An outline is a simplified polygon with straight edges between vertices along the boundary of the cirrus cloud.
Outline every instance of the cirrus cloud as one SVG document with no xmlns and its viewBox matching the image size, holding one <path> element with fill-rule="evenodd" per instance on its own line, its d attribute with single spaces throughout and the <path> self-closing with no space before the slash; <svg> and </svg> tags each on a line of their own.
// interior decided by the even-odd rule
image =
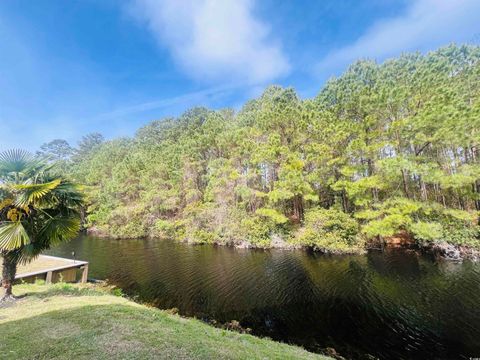
<svg viewBox="0 0 480 360">
<path fill-rule="evenodd" d="M 289 73 L 290 66 L 279 41 L 271 38 L 270 30 L 267 24 L 255 17 L 253 11 L 254 4 L 252 0 L 134 0 L 130 9 L 137 19 L 145 22 L 160 44 L 168 49 L 177 63 L 189 76 L 197 80 L 211 82 L 227 80 L 251 84 L 266 83 Z"/>
<path fill-rule="evenodd" d="M 411 2 L 405 13 L 389 19 L 384 19 L 375 23 L 361 36 L 354 42 L 345 46 L 332 51 L 314 67 L 316 72 L 325 78 L 334 73 L 338 73 L 351 63 L 360 58 L 372 58 L 379 61 L 398 55 L 403 52 L 414 51 L 428 51 L 453 42 L 463 43 L 468 42 L 480 42 L 480 1 L 476 0 L 416 0 Z"/>
</svg>

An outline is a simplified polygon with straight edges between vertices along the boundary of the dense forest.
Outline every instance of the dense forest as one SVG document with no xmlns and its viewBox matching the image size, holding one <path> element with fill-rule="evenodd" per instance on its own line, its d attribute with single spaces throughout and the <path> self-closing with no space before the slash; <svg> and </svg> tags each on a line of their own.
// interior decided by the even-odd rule
<svg viewBox="0 0 480 360">
<path fill-rule="evenodd" d="M 106 141 L 98 134 L 86 135 L 75 149 L 61 139 L 42 145 L 40 153 L 57 162 L 62 171 L 84 184 L 90 205 L 84 214 L 87 227 L 105 235 L 126 238 L 150 236 L 171 237 L 195 243 L 237 244 L 243 246 L 307 246 L 324 251 L 353 252 L 363 249 L 370 240 L 384 240 L 400 233 L 406 234 L 419 245 L 445 241 L 451 244 L 480 247 L 480 47 L 451 45 L 425 55 L 420 53 L 406 54 L 380 64 L 369 60 L 357 61 L 342 76 L 329 80 L 314 99 L 301 99 L 292 88 L 271 86 L 258 98 L 247 102 L 240 111 L 195 108 L 178 117 L 154 121 L 139 130 L 133 138 L 123 138 Z"/>
</svg>

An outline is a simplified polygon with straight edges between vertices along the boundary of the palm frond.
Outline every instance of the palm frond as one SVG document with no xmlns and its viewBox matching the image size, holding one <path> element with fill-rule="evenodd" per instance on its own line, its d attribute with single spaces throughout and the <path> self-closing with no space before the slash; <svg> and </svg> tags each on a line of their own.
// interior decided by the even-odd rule
<svg viewBox="0 0 480 360">
<path fill-rule="evenodd" d="M 48 248 L 37 247 L 39 246 L 33 246 L 33 243 L 31 243 L 26 245 L 21 248 L 10 251 L 0 251 L 0 256 L 9 256 L 12 260 L 18 264 L 27 264 L 36 259 L 43 251 Z"/>
<path fill-rule="evenodd" d="M 77 218 L 60 216 L 56 216 L 46 220 L 39 233 L 38 240 L 38 246 L 46 246 L 55 245 L 61 242 L 67 241 L 77 236 L 80 230 L 80 220 Z"/>
<path fill-rule="evenodd" d="M 39 201 L 50 193 L 61 184 L 62 180 L 60 179 L 56 179 L 50 182 L 35 184 L 18 184 L 13 186 L 14 190 L 20 191 L 15 202 L 16 206 L 22 207 Z"/>
<path fill-rule="evenodd" d="M 19 253 L 18 258 L 18 263 L 21 264 L 27 264 L 31 262 L 37 258 L 43 251 L 48 249 L 50 247 L 42 247 L 36 246 L 32 243 L 23 247 Z"/>
<path fill-rule="evenodd" d="M 81 187 L 67 180 L 63 180 L 59 186 L 55 188 L 52 192 L 52 196 L 56 197 L 60 203 L 69 208 L 77 208 L 84 204 L 84 197 L 82 192 Z"/>
<path fill-rule="evenodd" d="M 34 156 L 27 151 L 18 149 L 12 149 L 0 153 L 0 180 L 19 182 L 25 179 L 34 178 L 48 171 L 48 163 L 42 159 Z"/>
<path fill-rule="evenodd" d="M 30 243 L 30 239 L 22 223 L 20 221 L 16 222 L 5 222 L 0 224 L 0 251 L 10 251 L 21 248 L 21 247 Z"/>
<path fill-rule="evenodd" d="M 24 150 L 18 149 L 11 149 L 0 153 L 0 173 L 10 173 L 14 172 L 19 173 L 24 171 L 32 160 L 33 159 L 32 155 L 28 152 Z"/>
<path fill-rule="evenodd" d="M 55 209 L 63 213 L 68 213 L 75 212 L 78 216 L 78 211 L 84 203 L 84 197 L 80 187 L 77 185 L 65 180 L 63 180 L 58 186 L 43 197 L 35 202 L 35 206 L 44 210 Z"/>
<path fill-rule="evenodd" d="M 11 221 L 0 222 L 0 253 L 4 256 L 15 256 L 23 262 L 27 262 L 51 246 L 77 236 L 80 229 L 80 219 L 79 210 L 83 202 L 83 196 L 80 188 L 53 171 L 54 163 L 46 160 L 22 150 L 10 150 L 0 154 L 0 214 L 3 219 L 10 219 Z"/>
</svg>

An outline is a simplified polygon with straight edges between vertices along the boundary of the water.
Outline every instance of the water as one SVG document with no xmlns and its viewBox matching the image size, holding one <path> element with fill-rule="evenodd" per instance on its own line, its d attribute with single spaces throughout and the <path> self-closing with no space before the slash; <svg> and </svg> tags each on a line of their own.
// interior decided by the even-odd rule
<svg viewBox="0 0 480 360">
<path fill-rule="evenodd" d="M 368 354 L 384 359 L 470 358 L 480 356 L 480 264 L 466 261 L 460 264 L 445 262 L 434 262 L 413 252 L 394 250 L 383 253 L 377 251 L 357 256 L 327 256 L 301 251 L 263 251 L 210 246 L 192 246 L 168 240 L 119 240 L 82 237 L 51 251 L 55 255 L 70 257 L 74 249 L 77 258 L 90 261 L 90 277 L 107 280 L 123 289 L 125 293 L 161 308 L 178 308 L 182 315 L 226 322 L 237 319 L 243 327 L 250 327 L 254 334 L 301 345 L 314 352 L 330 346 L 346 358 L 367 358 Z"/>
</svg>

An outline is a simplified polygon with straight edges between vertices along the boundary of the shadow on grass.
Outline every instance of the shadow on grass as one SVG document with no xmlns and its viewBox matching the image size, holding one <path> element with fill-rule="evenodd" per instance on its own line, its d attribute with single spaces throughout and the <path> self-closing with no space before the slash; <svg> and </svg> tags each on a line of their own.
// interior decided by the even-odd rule
<svg viewBox="0 0 480 360">
<path fill-rule="evenodd" d="M 133 314 L 143 320 L 147 320 L 146 312 L 131 306 L 118 304 L 106 305 L 84 304 L 67 309 L 47 311 L 41 314 L 17 320 L 13 319 L 0 325 L 0 354 L 10 354 L 10 359 L 72 359 L 77 357 L 84 358 L 117 358 L 128 353 L 129 358 L 148 358 L 148 351 L 144 352 L 146 344 L 142 343 L 141 334 L 137 335 L 141 322 L 136 319 L 131 322 Z M 55 295 L 57 291 L 53 289 L 40 293 L 34 293 L 33 296 L 44 298 Z M 86 291 L 71 291 L 72 296 L 91 295 Z M 60 294 L 65 295 L 64 290 Z M 50 306 L 46 303 L 46 307 Z"/>
<path fill-rule="evenodd" d="M 39 284 L 29 285 L 24 293 L 21 284 L 17 286 L 20 291 L 18 296 L 16 296 L 17 299 L 34 297 L 42 299 L 55 296 L 104 296 L 106 295 L 123 296 L 121 289 L 106 285 L 88 284 L 78 285 L 80 284 L 62 283 L 55 283 L 57 284 L 49 285 Z M 14 293 L 16 288 L 14 287 Z"/>
<path fill-rule="evenodd" d="M 9 359 L 118 359 L 148 359 L 157 358 L 180 359 L 287 359 L 320 358 L 319 356 L 305 352 L 301 349 L 245 335 L 217 330 L 197 321 L 188 321 L 165 314 L 156 310 L 121 304 L 105 304 L 85 303 L 68 309 L 48 308 L 51 304 L 47 302 L 43 313 L 17 319 L 8 320 L 0 325 L 0 354 L 10 354 Z M 50 296 L 55 293 L 51 289 L 40 296 Z"/>
</svg>

